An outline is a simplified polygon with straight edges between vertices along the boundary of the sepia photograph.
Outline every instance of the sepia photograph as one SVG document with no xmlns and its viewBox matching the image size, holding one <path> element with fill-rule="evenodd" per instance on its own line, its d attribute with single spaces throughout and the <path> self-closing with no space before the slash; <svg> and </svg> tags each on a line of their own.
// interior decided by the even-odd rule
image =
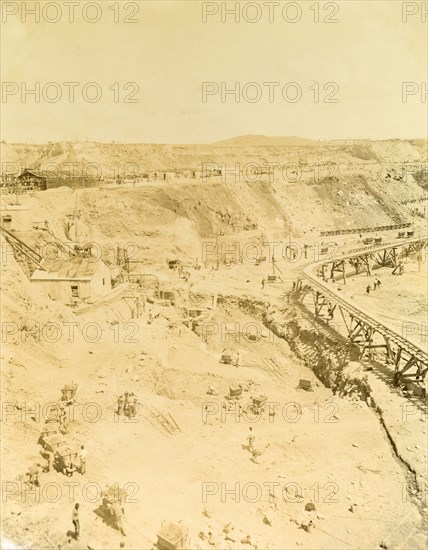
<svg viewBox="0 0 428 550">
<path fill-rule="evenodd" d="M 428 1 L 391 0 L 0 0 L 0 326 L 0 407 L 0 550 L 426 550 L 428 546 L 428 269 Z"/>
</svg>

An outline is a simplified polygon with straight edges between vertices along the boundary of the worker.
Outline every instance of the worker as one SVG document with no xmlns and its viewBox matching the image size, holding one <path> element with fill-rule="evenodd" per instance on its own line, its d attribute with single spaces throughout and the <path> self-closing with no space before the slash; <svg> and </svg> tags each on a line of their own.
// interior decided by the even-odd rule
<svg viewBox="0 0 428 550">
<path fill-rule="evenodd" d="M 46 472 L 51 472 L 49 471 L 53 468 L 54 460 L 54 454 L 53 452 L 48 450 L 49 449 L 42 449 L 40 452 L 41 456 L 47 460 L 47 463 L 45 469 Z"/>
<path fill-rule="evenodd" d="M 67 413 L 63 404 L 60 405 L 59 414 L 59 422 L 61 423 L 66 421 L 67 419 Z"/>
<path fill-rule="evenodd" d="M 128 405 L 126 413 L 129 418 L 133 418 L 136 414 L 137 404 L 137 400 L 134 396 L 134 398 L 128 402 Z"/>
<path fill-rule="evenodd" d="M 263 450 L 259 449 L 253 449 L 252 451 L 252 455 L 250 459 L 250 460 L 256 464 L 260 464 L 261 462 L 261 457 L 269 446 L 270 445 L 269 442 Z"/>
<path fill-rule="evenodd" d="M 377 286 L 379 289 L 381 285 L 381 282 L 379 278 L 376 280 Z"/>
<path fill-rule="evenodd" d="M 265 283 L 265 279 L 263 278 L 261 283 L 262 287 L 262 289 L 264 289 Z"/>
<path fill-rule="evenodd" d="M 368 285 L 367 285 L 366 289 L 366 293 L 369 294 L 370 294 L 370 290 L 371 290 L 370 284 Z"/>
<path fill-rule="evenodd" d="M 236 361 L 235 363 L 236 367 L 240 367 L 241 364 L 240 359 L 240 354 L 241 353 L 237 352 L 236 357 Z"/>
<path fill-rule="evenodd" d="M 31 466 L 26 474 L 28 476 L 28 480 L 27 481 L 31 488 L 32 487 L 38 487 L 40 486 L 39 479 L 39 475 L 42 469 L 40 465 L 41 464 L 36 463 Z"/>
<path fill-rule="evenodd" d="M 114 501 L 111 506 L 110 510 L 115 519 L 117 528 L 119 529 L 120 533 L 124 536 L 126 536 L 126 533 L 124 532 L 123 525 L 123 514 L 124 512 L 122 507 L 119 501 Z"/>
<path fill-rule="evenodd" d="M 86 470 L 86 461 L 88 454 L 87 448 L 86 450 L 83 444 L 81 447 L 79 454 L 80 466 L 80 472 L 82 475 L 85 474 Z"/>
<path fill-rule="evenodd" d="M 80 504 L 76 503 L 73 509 L 72 516 L 72 521 L 74 528 L 74 537 L 76 541 L 78 541 L 80 533 L 80 529 L 79 510 Z"/>
<path fill-rule="evenodd" d="M 60 433 L 64 435 L 68 433 L 69 429 L 69 424 L 67 420 L 63 420 L 65 421 L 60 422 L 59 429 Z"/>
<path fill-rule="evenodd" d="M 117 414 L 119 415 L 123 414 L 124 406 L 124 399 L 122 395 L 118 397 L 117 402 Z"/>
<path fill-rule="evenodd" d="M 75 468 L 70 455 L 70 459 L 68 463 L 64 465 L 63 473 L 68 477 L 72 477 L 73 474 L 75 470 Z"/>
<path fill-rule="evenodd" d="M 252 430 L 253 430 L 252 427 L 249 427 L 249 436 L 247 437 L 248 443 L 248 448 L 251 453 L 253 453 L 254 449 L 254 445 L 255 437 Z"/>
</svg>

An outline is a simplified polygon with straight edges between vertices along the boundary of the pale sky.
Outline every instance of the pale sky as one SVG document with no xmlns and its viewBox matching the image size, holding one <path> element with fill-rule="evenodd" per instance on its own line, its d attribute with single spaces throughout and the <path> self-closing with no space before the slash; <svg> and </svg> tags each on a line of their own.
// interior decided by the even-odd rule
<svg viewBox="0 0 428 550">
<path fill-rule="evenodd" d="M 22 3 L 2 0 L 2 139 L 10 142 L 44 143 L 48 141 L 71 140 L 115 141 L 119 142 L 207 143 L 239 135 L 299 136 L 312 139 L 371 138 L 427 138 L 428 100 L 426 96 L 427 75 L 428 19 L 421 13 L 422 2 L 408 2 L 407 22 L 402 22 L 403 3 L 400 0 L 376 1 L 376 0 L 319 2 L 319 23 L 313 22 L 315 0 L 277 3 L 276 7 L 264 1 L 240 3 L 241 18 L 237 23 L 234 15 L 227 15 L 223 23 L 225 2 L 204 2 L 198 0 L 115 2 L 110 0 L 91 2 L 82 1 L 75 8 L 74 22 L 69 22 L 71 7 L 66 2 L 26 2 L 28 10 L 39 4 L 41 22 L 35 22 L 34 15 L 23 13 Z M 102 94 L 100 101 L 93 103 L 84 100 L 82 93 L 85 83 L 96 82 Z M 229 93 L 222 103 L 221 88 L 241 87 L 237 102 Z M 22 93 L 40 83 L 40 101 Z M 219 92 L 202 99 L 203 82 Z M 76 82 L 74 103 L 71 103 L 66 82 Z M 282 94 L 283 88 L 292 100 L 296 93 L 301 93 L 300 101 L 286 102 Z M 405 104 L 402 99 L 403 82 L 408 82 L 409 95 Z M 134 96 L 136 103 L 123 103 L 125 96 L 138 89 Z M 59 91 L 62 95 L 55 104 L 45 100 L 43 89 L 51 100 Z M 208 11 L 217 11 L 202 21 L 203 3 Z M 272 89 L 273 101 L 269 102 L 269 87 L 262 83 L 278 83 Z M 114 101 L 113 83 L 120 91 L 119 102 Z M 96 90 L 94 86 L 85 89 L 91 98 Z M 288 5 L 285 16 L 298 22 L 285 21 L 282 10 Z M 328 93 L 337 103 L 324 103 Z M 127 23 L 122 20 L 127 16 L 138 22 Z M 322 22 L 326 18 L 337 19 L 337 23 Z M 260 92 L 259 101 L 248 102 Z M 319 101 L 315 102 L 316 88 L 319 87 Z M 83 20 L 101 17 L 96 23 Z M 236 3 L 226 2 L 228 10 Z M 247 82 L 256 84 L 243 89 Z M 261 18 L 253 24 L 247 20 Z M 52 6 L 44 13 L 46 3 Z"/>
</svg>

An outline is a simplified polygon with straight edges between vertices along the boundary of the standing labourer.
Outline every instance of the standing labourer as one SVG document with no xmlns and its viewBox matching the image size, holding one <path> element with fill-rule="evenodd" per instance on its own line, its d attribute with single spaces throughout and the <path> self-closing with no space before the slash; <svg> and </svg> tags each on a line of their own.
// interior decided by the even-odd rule
<svg viewBox="0 0 428 550">
<path fill-rule="evenodd" d="M 59 422 L 62 423 L 67 421 L 67 413 L 65 409 L 64 405 L 61 404 L 60 406 L 59 417 Z"/>
<path fill-rule="evenodd" d="M 72 515 L 72 522 L 74 526 L 74 537 L 76 541 L 78 541 L 80 532 L 80 528 L 79 511 L 80 504 L 76 503 L 73 510 Z"/>
<path fill-rule="evenodd" d="M 64 435 L 68 433 L 69 428 L 69 424 L 67 420 L 62 420 L 59 425 L 59 429 L 60 433 Z"/>
<path fill-rule="evenodd" d="M 86 450 L 83 444 L 81 447 L 79 454 L 80 464 L 80 472 L 82 475 L 85 474 L 86 470 L 86 461 L 88 454 L 87 448 Z"/>
<path fill-rule="evenodd" d="M 263 278 L 261 283 L 262 287 L 262 289 L 264 289 L 265 283 L 265 279 Z"/>
<path fill-rule="evenodd" d="M 138 405 L 138 401 L 136 397 L 134 397 L 130 405 L 130 411 L 129 416 L 131 417 L 135 417 L 137 412 Z"/>
<path fill-rule="evenodd" d="M 366 293 L 369 294 L 370 294 L 370 290 L 371 290 L 370 284 L 368 285 L 367 285 L 366 289 Z"/>
<path fill-rule="evenodd" d="M 28 476 L 27 482 L 31 488 L 34 487 L 38 487 L 40 486 L 39 479 L 39 475 L 42 469 L 40 465 L 38 463 L 34 463 L 29 469 L 26 475 Z"/>
<path fill-rule="evenodd" d="M 40 452 L 41 456 L 47 460 L 47 463 L 45 469 L 46 472 L 51 472 L 49 471 L 53 468 L 54 460 L 54 452 L 47 449 L 42 448 Z"/>
<path fill-rule="evenodd" d="M 251 453 L 255 452 L 254 451 L 254 445 L 255 437 L 252 430 L 252 427 L 250 427 L 249 430 L 249 436 L 247 437 L 248 443 L 248 448 Z"/>
<path fill-rule="evenodd" d="M 111 505 L 110 509 L 112 514 L 113 515 L 118 529 L 123 536 L 127 536 L 123 528 L 123 512 L 124 512 L 121 504 L 119 501 L 115 500 Z"/>
<path fill-rule="evenodd" d="M 129 398 L 129 393 L 126 391 L 124 394 L 123 411 L 124 415 L 126 415 L 128 414 Z"/>
<path fill-rule="evenodd" d="M 117 402 L 117 415 L 119 415 L 119 416 L 123 413 L 124 405 L 124 400 L 122 395 L 118 397 Z"/>
</svg>

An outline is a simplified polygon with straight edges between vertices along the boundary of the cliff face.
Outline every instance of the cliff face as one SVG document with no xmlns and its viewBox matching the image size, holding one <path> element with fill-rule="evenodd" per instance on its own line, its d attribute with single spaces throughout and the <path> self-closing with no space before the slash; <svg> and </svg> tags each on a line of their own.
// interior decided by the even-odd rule
<svg viewBox="0 0 428 550">
<path fill-rule="evenodd" d="M 92 169 L 101 172 L 100 188 L 73 190 L 62 188 L 39 193 L 29 202 L 38 219 L 47 219 L 61 232 L 77 203 L 81 213 L 80 224 L 91 229 L 88 238 L 106 245 L 112 239 L 135 241 L 146 253 L 146 257 L 177 254 L 192 258 L 201 257 L 201 242 L 219 234 L 231 241 L 249 239 L 262 235 L 268 239 L 280 239 L 291 232 L 293 237 L 311 240 L 318 239 L 321 230 L 385 225 L 406 222 L 424 223 L 423 215 L 426 202 L 426 175 L 427 142 L 422 140 L 408 141 L 393 140 L 383 141 L 306 142 L 298 145 L 288 143 L 271 145 L 268 138 L 260 138 L 261 145 L 255 145 L 256 135 L 248 146 L 248 139 L 234 140 L 228 145 L 173 145 L 94 143 L 61 143 L 42 145 L 2 144 L 3 167 L 8 162 L 24 166 L 65 167 L 67 162 L 82 167 L 92 163 Z M 169 180 L 148 181 L 141 174 L 156 170 L 184 169 L 196 171 L 196 177 L 185 171 Z M 225 175 L 202 178 L 201 171 L 206 161 L 231 171 Z M 121 185 L 109 185 L 118 169 L 125 183 Z"/>
<path fill-rule="evenodd" d="M 43 167 L 49 163 L 61 164 L 78 162 L 81 166 L 92 162 L 101 169 L 103 178 L 113 177 L 113 167 L 118 166 L 132 175 L 137 175 L 149 170 L 162 170 L 186 168 L 200 170 L 203 163 L 212 162 L 220 165 L 224 163 L 231 168 L 237 163 L 244 165 L 249 162 L 261 164 L 277 162 L 283 166 L 294 161 L 310 167 L 315 164 L 332 163 L 339 166 L 348 165 L 346 169 L 355 170 L 359 165 L 368 164 L 367 169 L 374 169 L 376 164 L 388 164 L 397 166 L 405 162 L 423 163 L 427 161 L 427 140 L 406 140 L 315 142 L 293 138 L 266 138 L 255 136 L 250 140 L 246 138 L 236 139 L 209 145 L 184 145 L 128 144 L 85 142 L 64 142 L 39 145 L 1 143 L 2 162 L 17 163 L 17 169 L 22 166 L 31 167 L 39 166 Z"/>
</svg>

